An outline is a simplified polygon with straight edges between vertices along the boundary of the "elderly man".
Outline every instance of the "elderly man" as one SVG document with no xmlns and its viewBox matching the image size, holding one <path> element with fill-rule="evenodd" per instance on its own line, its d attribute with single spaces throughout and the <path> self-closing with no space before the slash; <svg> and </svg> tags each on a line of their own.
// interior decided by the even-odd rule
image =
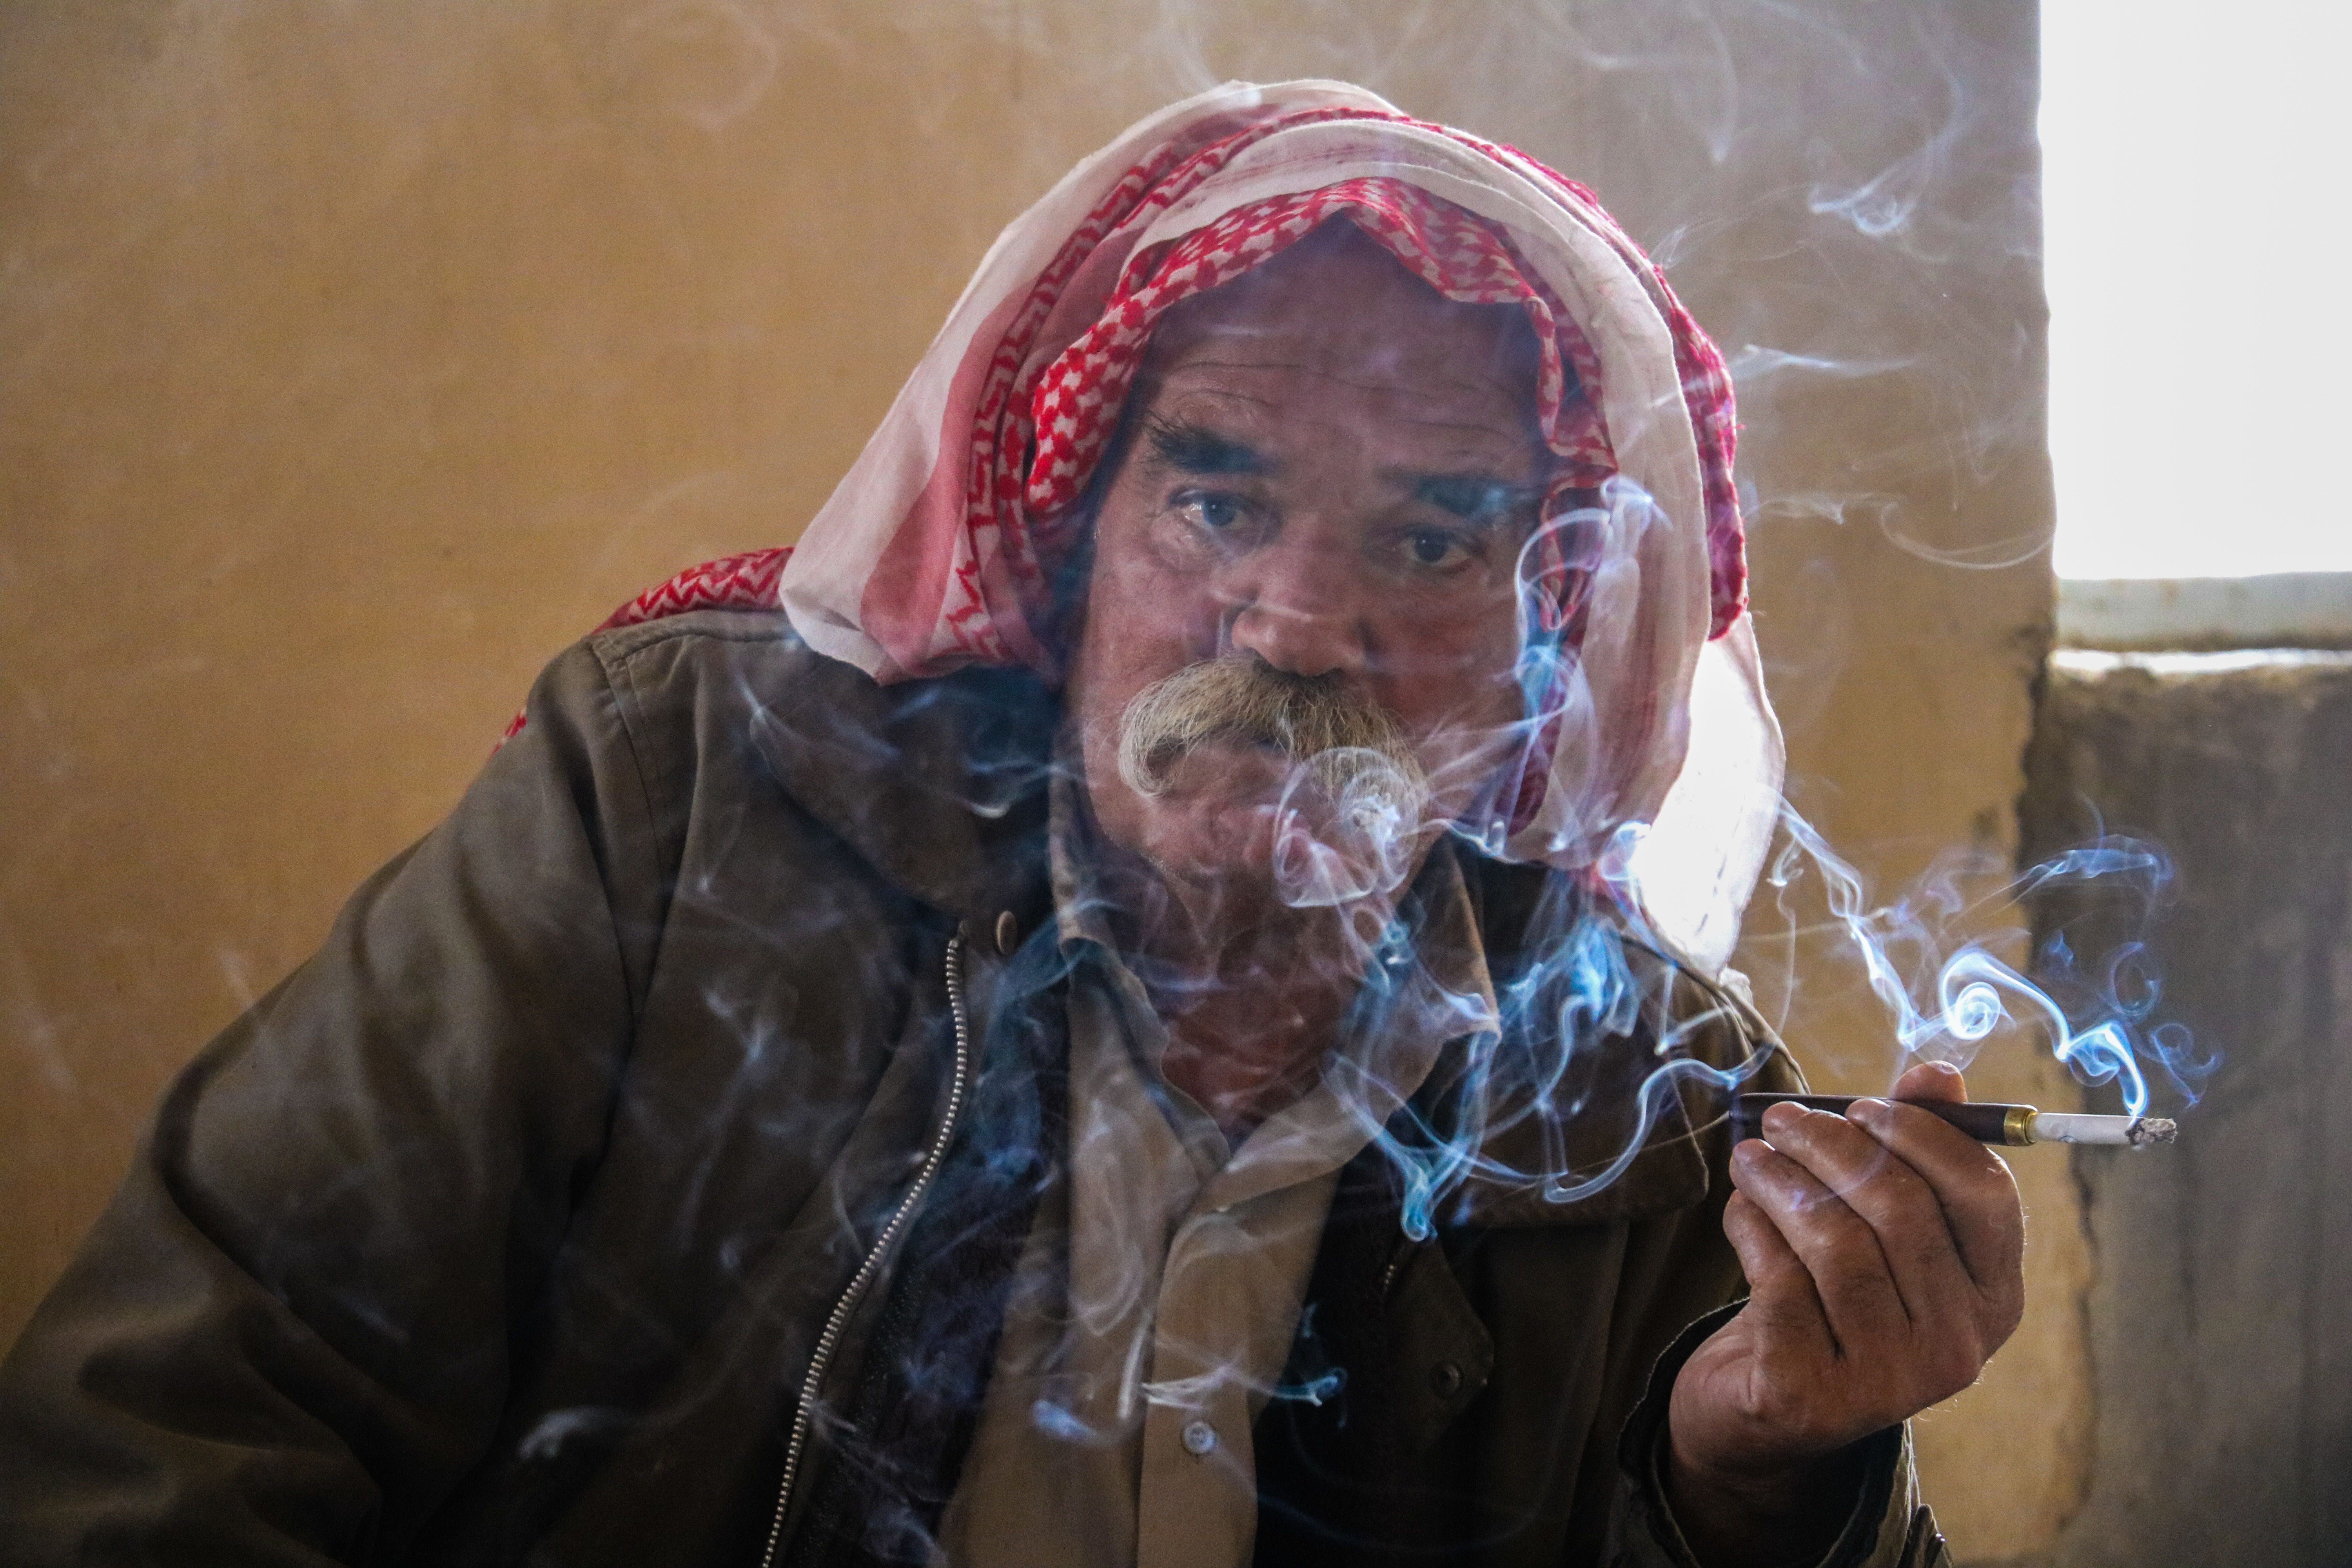
<svg viewBox="0 0 2352 1568">
<path fill-rule="evenodd" d="M 1728 395 L 1711 348 L 1589 195 L 1527 160 L 1328 83 L 1220 89 L 1139 125 L 1006 233 L 877 438 L 786 566 L 779 552 L 688 574 L 559 659 L 456 815 L 360 890 L 323 950 L 203 1054 L 165 1097 L 129 1182 L 0 1374 L 0 1543 L 8 1561 L 1169 1564 L 1315 1562 L 1919 1563 L 1941 1552 L 1912 1486 L 1903 1422 L 1971 1380 L 2019 1313 L 2019 1205 L 1998 1160 L 1922 1110 L 1868 1101 L 1846 1119 L 1786 1108 L 1735 1151 L 1718 1117 L 1723 1089 L 1796 1081 L 1769 1034 L 1717 977 L 1778 766 L 1742 606 Z M 1958 1096 L 1958 1076 L 1918 1068 L 1900 1093 Z"/>
</svg>

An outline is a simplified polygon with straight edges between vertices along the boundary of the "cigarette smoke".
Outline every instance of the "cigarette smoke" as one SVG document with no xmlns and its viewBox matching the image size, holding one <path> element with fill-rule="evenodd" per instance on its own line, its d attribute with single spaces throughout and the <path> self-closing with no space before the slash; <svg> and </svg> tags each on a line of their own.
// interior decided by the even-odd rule
<svg viewBox="0 0 2352 1568">
<path fill-rule="evenodd" d="M 2159 846 L 2110 834 L 2032 866 L 1988 895 L 1969 899 L 1958 889 L 1966 858 L 1948 858 L 1904 896 L 1885 905 L 1869 906 L 1861 878 L 1800 815 L 1783 805 L 1783 846 L 1765 875 L 1784 915 L 1794 921 L 1789 895 L 1809 874 L 1818 878 L 1830 914 L 1886 1014 L 1901 1065 L 1918 1058 L 1967 1067 L 1987 1042 L 2004 1031 L 2038 1031 L 2055 1058 L 2085 1087 L 2117 1084 L 2126 1113 L 2144 1115 L 2150 1102 L 2150 1071 L 2168 1082 L 2184 1104 L 2195 1104 L 2221 1057 L 2199 1046 L 2184 1025 L 2156 1018 L 2161 982 L 2148 963 L 2145 932 L 2173 878 L 2172 863 Z M 2135 905 L 2141 938 L 2118 944 L 2087 974 L 2061 933 L 2045 942 L 2037 957 L 2046 984 L 2029 978 L 1978 941 L 1954 941 L 1953 928 L 2036 898 L 2094 885 Z M 2053 994 L 2053 987 L 2077 998 L 2072 1014 Z"/>
</svg>

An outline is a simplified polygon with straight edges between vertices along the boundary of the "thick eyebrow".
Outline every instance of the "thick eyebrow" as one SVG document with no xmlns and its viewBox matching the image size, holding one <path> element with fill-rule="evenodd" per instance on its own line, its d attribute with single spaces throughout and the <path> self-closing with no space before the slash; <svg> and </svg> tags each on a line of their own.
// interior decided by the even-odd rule
<svg viewBox="0 0 2352 1568">
<path fill-rule="evenodd" d="M 1515 483 L 1481 472 L 1401 475 L 1414 499 L 1470 521 L 1499 521 L 1522 514 L 1540 502 L 1542 492 L 1538 487 Z"/>
<path fill-rule="evenodd" d="M 1242 442 L 1191 422 L 1151 416 L 1147 423 L 1147 437 L 1160 461 L 1182 472 L 1204 476 L 1271 474 L 1278 466 L 1274 459 Z"/>
</svg>

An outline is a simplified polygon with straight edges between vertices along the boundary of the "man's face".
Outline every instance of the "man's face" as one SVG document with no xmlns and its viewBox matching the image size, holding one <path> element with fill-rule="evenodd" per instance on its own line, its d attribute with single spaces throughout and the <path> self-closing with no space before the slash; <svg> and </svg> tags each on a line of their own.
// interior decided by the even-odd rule
<svg viewBox="0 0 2352 1568">
<path fill-rule="evenodd" d="M 1139 693 L 1198 662 L 1238 655 L 1385 712 L 1434 787 L 1422 822 L 1439 826 L 1469 805 L 1498 759 L 1506 728 L 1520 717 L 1514 569 L 1540 499 L 1545 457 L 1534 416 L 1535 353 L 1531 331 L 1517 308 L 1447 302 L 1348 225 L 1334 223 L 1235 283 L 1188 300 L 1163 319 L 1140 382 L 1123 460 L 1100 501 L 1088 595 L 1066 694 L 1082 738 L 1089 800 L 1104 835 L 1176 880 L 1218 880 L 1265 868 L 1275 850 L 1277 808 L 1298 762 L 1266 745 L 1214 739 L 1171 760 L 1157 794 L 1138 791 L 1118 767 L 1121 718 Z"/>
</svg>

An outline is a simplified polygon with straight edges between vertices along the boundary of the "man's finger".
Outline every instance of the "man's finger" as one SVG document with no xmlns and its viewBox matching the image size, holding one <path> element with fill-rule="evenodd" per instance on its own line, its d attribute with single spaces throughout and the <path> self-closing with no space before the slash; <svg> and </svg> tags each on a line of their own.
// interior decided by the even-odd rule
<svg viewBox="0 0 2352 1568">
<path fill-rule="evenodd" d="M 1902 1100 L 1935 1100 L 1958 1102 L 1967 1100 L 1966 1085 L 1960 1069 L 1945 1063 L 1930 1061 L 1916 1064 L 1900 1077 L 1891 1092 L 1892 1098 Z"/>
<path fill-rule="evenodd" d="M 1947 1208 L 1965 1266 L 1982 1289 L 1993 1292 L 2005 1282 L 2016 1288 L 2023 1244 L 2021 1214 L 2012 1174 L 2000 1155 L 1971 1140 L 1944 1138 L 1929 1129 L 1933 1121 L 1898 1112 L 1881 1139 L 1931 1183 Z M 1921 1062 L 1907 1069 L 1894 1085 L 1893 1099 L 1965 1100 L 1967 1089 L 1961 1070 L 1944 1062 Z M 1860 1122 L 1868 1126 L 1874 1113 L 1865 1112 Z M 1939 1160 L 1932 1151 L 1941 1151 L 1949 1160 Z M 2021 1310 L 2021 1286 L 2017 1305 Z"/>
<path fill-rule="evenodd" d="M 1978 1291 L 1997 1299 L 2015 1290 L 2023 1248 L 2021 1208 L 2013 1176 L 1997 1152 L 1961 1134 L 1926 1110 L 1883 1101 L 1857 1101 L 1846 1117 L 1924 1184 L 1939 1207 L 1960 1263 Z"/>
<path fill-rule="evenodd" d="M 1972 1339 L 1983 1316 L 1980 1288 L 1962 1261 L 1943 1202 L 1930 1183 L 1854 1121 L 1823 1112 L 1788 1118 L 1787 1129 L 1774 1135 L 1777 1148 L 1802 1165 L 1860 1217 L 1873 1231 L 1914 1332 L 1959 1333 Z M 1973 1148 L 1979 1147 L 1923 1111 L 1906 1108 L 1905 1116 L 1923 1118 Z"/>
<path fill-rule="evenodd" d="M 1870 1226 L 1801 1164 L 1759 1141 L 1749 1140 L 1735 1150 L 1732 1173 L 1735 1184 L 1768 1216 L 1811 1276 L 1830 1329 L 1841 1344 L 1855 1345 L 1909 1333 L 1909 1317 L 1896 1290 L 1884 1254 Z"/>
<path fill-rule="evenodd" d="M 1725 1233 L 1739 1259 L 1749 1288 L 1750 1300 L 1744 1311 L 1753 1315 L 1761 1338 L 1792 1350 L 1803 1358 L 1825 1363 L 1836 1354 L 1838 1347 L 1809 1271 L 1768 1215 L 1743 1193 L 1732 1194 L 1722 1218 Z"/>
</svg>

